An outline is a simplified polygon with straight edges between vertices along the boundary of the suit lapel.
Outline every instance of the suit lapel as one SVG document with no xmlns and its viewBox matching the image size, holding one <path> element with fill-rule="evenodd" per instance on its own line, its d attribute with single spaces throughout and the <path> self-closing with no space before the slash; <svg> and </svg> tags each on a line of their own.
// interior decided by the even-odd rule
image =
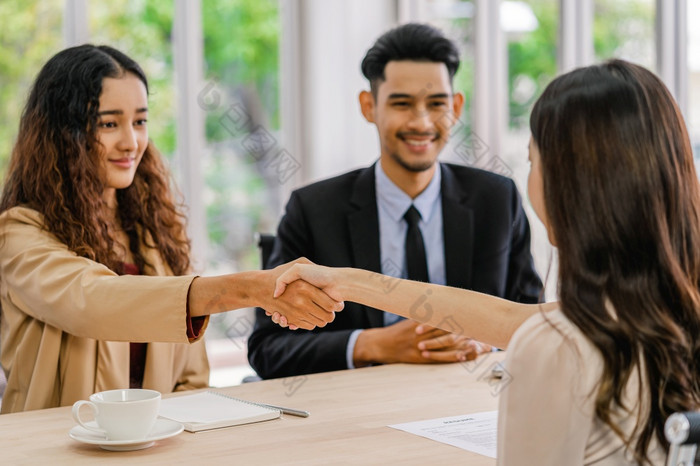
<svg viewBox="0 0 700 466">
<path fill-rule="evenodd" d="M 350 233 L 350 237 L 354 267 L 370 270 L 376 272 L 381 272 L 378 215 L 376 200 L 376 192 L 374 178 L 374 170 L 373 166 L 364 170 L 358 177 L 353 188 L 350 200 L 352 210 L 347 216 L 348 228 Z"/>
<path fill-rule="evenodd" d="M 448 166 L 441 164 L 442 172 L 441 194 L 442 198 L 443 225 L 445 254 L 446 282 L 449 286 L 464 288 L 470 288 L 472 280 L 474 225 L 473 210 L 465 205 L 467 196 L 462 189 L 455 176 Z"/>
<path fill-rule="evenodd" d="M 381 272 L 379 233 L 379 229 L 374 170 L 374 164 L 359 174 L 350 197 L 351 212 L 347 216 L 347 222 L 349 233 L 354 267 L 376 272 Z M 374 327 L 383 326 L 383 312 L 366 307 L 369 322 Z"/>
</svg>

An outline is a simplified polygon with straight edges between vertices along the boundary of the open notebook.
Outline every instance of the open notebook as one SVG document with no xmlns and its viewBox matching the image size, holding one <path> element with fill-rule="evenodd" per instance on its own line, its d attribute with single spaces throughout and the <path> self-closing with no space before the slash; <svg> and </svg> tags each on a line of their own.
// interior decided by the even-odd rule
<svg viewBox="0 0 700 466">
<path fill-rule="evenodd" d="M 194 432 L 251 423 L 279 418 L 282 413 L 278 410 L 270 408 L 215 392 L 205 391 L 161 400 L 159 415 L 166 418 L 182 423 L 187 431 Z"/>
</svg>

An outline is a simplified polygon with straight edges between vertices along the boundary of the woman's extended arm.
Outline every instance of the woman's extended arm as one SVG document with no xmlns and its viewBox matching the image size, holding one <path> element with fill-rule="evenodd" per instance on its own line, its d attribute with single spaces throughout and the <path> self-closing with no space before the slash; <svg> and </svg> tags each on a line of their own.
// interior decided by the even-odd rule
<svg viewBox="0 0 700 466">
<path fill-rule="evenodd" d="M 299 280 L 303 280 L 325 291 L 328 296 L 337 301 L 351 301 L 380 309 L 440 328 L 466 335 L 497 347 L 505 348 L 516 329 L 529 317 L 540 310 L 547 311 L 556 308 L 559 303 L 535 304 L 521 304 L 484 294 L 457 288 L 399 279 L 360 269 L 324 267 L 312 264 L 295 264 L 278 278 L 275 296 L 282 296 L 288 286 Z M 279 315 L 273 314 L 273 320 L 284 326 L 289 323 L 280 311 Z"/>
</svg>

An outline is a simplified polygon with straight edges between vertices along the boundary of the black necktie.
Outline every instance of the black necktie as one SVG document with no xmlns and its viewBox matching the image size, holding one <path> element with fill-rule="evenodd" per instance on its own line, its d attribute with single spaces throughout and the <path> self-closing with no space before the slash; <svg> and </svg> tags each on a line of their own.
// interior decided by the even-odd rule
<svg viewBox="0 0 700 466">
<path fill-rule="evenodd" d="M 425 249 L 423 238 L 418 224 L 421 218 L 420 214 L 412 204 L 403 216 L 408 225 L 405 242 L 405 250 L 408 278 L 412 280 L 427 282 L 429 281 Z"/>
</svg>

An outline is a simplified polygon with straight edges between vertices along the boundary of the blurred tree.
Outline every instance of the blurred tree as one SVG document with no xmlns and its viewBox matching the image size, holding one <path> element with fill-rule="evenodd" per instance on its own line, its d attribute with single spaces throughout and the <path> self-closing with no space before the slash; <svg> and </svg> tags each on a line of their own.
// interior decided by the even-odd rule
<svg viewBox="0 0 700 466">
<path fill-rule="evenodd" d="M 0 175 L 4 174 L 18 130 L 19 119 L 29 92 L 32 82 L 47 59 L 62 48 L 62 20 L 63 0 L 3 0 L 0 4 L 0 18 L 4 19 L 0 32 Z"/>
<path fill-rule="evenodd" d="M 656 68 L 655 51 L 655 0 L 630 0 L 626 1 L 604 0 L 596 0 L 593 29 L 594 51 L 596 60 L 601 61 L 611 58 L 623 58 L 637 63 L 653 70 Z"/>
<path fill-rule="evenodd" d="M 266 167 L 270 154 L 251 152 L 249 142 L 258 128 L 263 128 L 276 144 L 279 137 L 278 43 L 280 30 L 277 0 L 202 0 L 205 69 L 204 76 L 206 81 L 215 85 L 222 98 L 220 108 L 210 110 L 206 116 L 206 137 L 208 145 L 204 168 L 206 184 L 207 222 L 211 248 L 209 263 L 218 268 L 238 270 L 260 267 L 259 259 L 252 232 L 273 230 L 277 221 L 279 183 Z M 243 114 L 241 124 L 226 124 L 225 114 L 234 106 Z"/>
<path fill-rule="evenodd" d="M 203 0 L 202 7 L 204 38 L 205 78 L 216 82 L 218 86 L 226 89 L 231 99 L 246 93 L 254 95 L 261 106 L 269 125 L 268 129 L 279 129 L 278 58 L 279 22 L 277 0 Z M 217 141 L 229 139 L 231 134 L 226 133 L 216 118 L 209 118 L 207 122 L 207 141 Z"/>
<path fill-rule="evenodd" d="M 558 17 L 559 11 L 558 2 L 550 0 L 531 0 L 526 2 L 532 9 L 539 24 L 535 30 L 529 33 L 525 33 L 508 41 L 508 65 L 509 123 L 510 127 L 522 127 L 528 124 L 527 120 L 531 107 L 544 88 L 557 73 L 557 30 L 559 21 Z"/>
<path fill-rule="evenodd" d="M 472 17 L 460 17 L 452 19 L 444 19 L 436 18 L 432 23 L 443 31 L 446 36 L 455 42 L 459 50 L 460 56 L 460 66 L 456 74 L 453 79 L 453 87 L 455 91 L 463 93 L 465 97 L 464 110 L 460 119 L 464 126 L 460 129 L 466 134 L 471 133 L 471 113 L 470 111 L 474 86 L 474 53 L 473 49 L 474 27 L 474 22 Z"/>
<path fill-rule="evenodd" d="M 535 30 L 508 41 L 508 51 L 509 67 L 508 74 L 510 119 L 508 124 L 513 128 L 527 127 L 530 108 L 546 86 L 557 75 L 557 50 L 559 19 L 559 2 L 552 0 L 525 0 L 532 9 L 539 23 Z M 611 0 L 595 0 L 593 32 L 595 57 L 597 61 L 617 57 L 629 59 L 653 69 L 654 63 L 654 0 L 630 0 L 622 2 Z"/>
</svg>

